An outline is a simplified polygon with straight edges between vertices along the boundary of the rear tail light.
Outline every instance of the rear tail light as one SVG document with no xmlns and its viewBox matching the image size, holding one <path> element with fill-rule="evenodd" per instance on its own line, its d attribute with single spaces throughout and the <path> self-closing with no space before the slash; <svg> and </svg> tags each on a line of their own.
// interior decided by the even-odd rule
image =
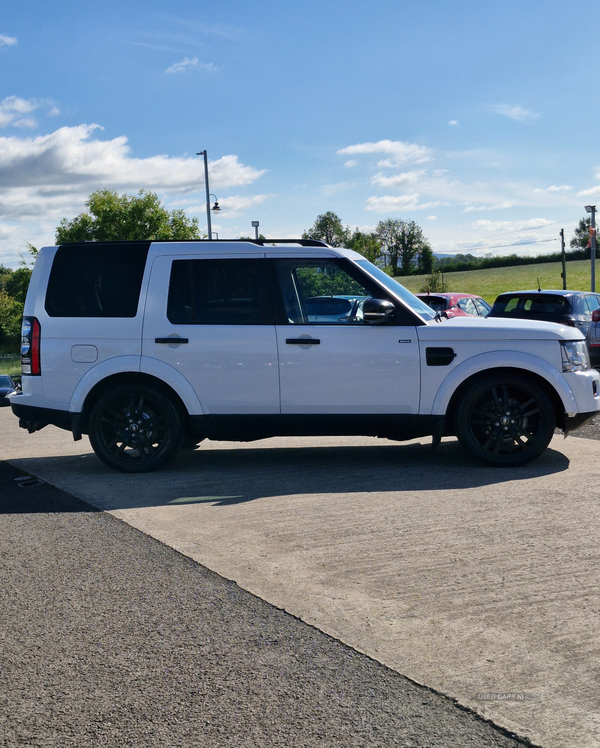
<svg viewBox="0 0 600 748">
<path fill-rule="evenodd" d="M 40 324 L 36 317 L 24 317 L 22 325 L 21 354 L 21 369 L 23 375 L 41 375 L 40 356 Z"/>
</svg>

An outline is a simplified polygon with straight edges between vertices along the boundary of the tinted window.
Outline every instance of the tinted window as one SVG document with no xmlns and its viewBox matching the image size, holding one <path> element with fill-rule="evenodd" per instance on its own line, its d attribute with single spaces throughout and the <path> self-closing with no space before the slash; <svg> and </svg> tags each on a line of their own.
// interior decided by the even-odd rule
<svg viewBox="0 0 600 748">
<path fill-rule="evenodd" d="M 75 244 L 62 246 L 57 250 L 50 275 L 45 302 L 45 308 L 50 317 L 84 317 L 123 318 L 136 316 L 149 242 L 142 243 L 104 244 Z"/>
<path fill-rule="evenodd" d="M 215 325 L 247 325 L 272 324 L 272 316 L 267 288 L 265 272 L 265 260 L 249 259 L 195 260 L 175 260 L 172 264 L 167 311 L 168 320 L 174 324 Z"/>
<path fill-rule="evenodd" d="M 432 309 L 436 311 L 442 312 L 447 308 L 448 304 L 447 300 L 444 297 L 429 295 L 420 297 L 418 297 Z"/>
<path fill-rule="evenodd" d="M 0 387 L 13 387 L 13 383 L 9 376 L 1 375 L 0 376 Z"/>
<path fill-rule="evenodd" d="M 531 295 L 521 296 L 513 296 L 511 295 L 499 297 L 494 304 L 492 310 L 492 316 L 509 316 L 522 317 L 542 315 L 545 319 L 550 316 L 559 316 L 571 313 L 571 304 L 567 298 L 559 295 L 536 293 Z"/>
</svg>

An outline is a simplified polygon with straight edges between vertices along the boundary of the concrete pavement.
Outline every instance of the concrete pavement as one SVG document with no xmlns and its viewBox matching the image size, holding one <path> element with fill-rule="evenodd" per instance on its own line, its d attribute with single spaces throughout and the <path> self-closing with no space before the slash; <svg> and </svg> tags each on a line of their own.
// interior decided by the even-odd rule
<svg viewBox="0 0 600 748">
<path fill-rule="evenodd" d="M 8 408 L 0 412 L 0 458 L 68 491 L 189 556 L 246 589 L 416 681 L 449 695 L 496 723 L 549 748 L 600 746 L 600 699 L 598 667 L 600 644 L 600 592 L 597 581 L 600 562 L 600 444 L 596 441 L 555 437 L 549 450 L 532 465 L 510 471 L 484 467 L 473 462 L 449 439 L 432 454 L 426 439 L 403 444 L 368 438 L 320 439 L 273 439 L 249 444 L 203 443 L 197 451 L 183 453 L 161 473 L 125 477 L 104 467 L 91 452 L 87 439 L 74 444 L 69 434 L 50 427 L 32 436 L 20 430 Z"/>
</svg>

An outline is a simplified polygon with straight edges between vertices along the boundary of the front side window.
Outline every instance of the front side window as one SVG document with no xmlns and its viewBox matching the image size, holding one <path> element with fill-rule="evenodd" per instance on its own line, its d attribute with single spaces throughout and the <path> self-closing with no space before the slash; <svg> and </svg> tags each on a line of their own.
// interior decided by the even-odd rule
<svg viewBox="0 0 600 748">
<path fill-rule="evenodd" d="M 276 261 L 277 275 L 283 298 L 288 324 L 364 324 L 362 309 L 365 300 L 381 293 L 374 284 L 359 280 L 359 273 L 351 274 L 339 263 L 332 259 L 288 259 Z"/>
<path fill-rule="evenodd" d="M 167 306 L 167 317 L 172 324 L 205 325 L 254 325 L 273 324 L 272 315 L 267 286 L 264 259 L 204 259 L 174 260 L 172 265 Z"/>
</svg>

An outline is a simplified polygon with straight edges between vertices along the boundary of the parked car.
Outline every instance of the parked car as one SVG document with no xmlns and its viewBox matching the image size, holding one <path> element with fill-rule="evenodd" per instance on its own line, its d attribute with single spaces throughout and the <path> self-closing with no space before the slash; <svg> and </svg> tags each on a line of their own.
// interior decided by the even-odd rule
<svg viewBox="0 0 600 748">
<path fill-rule="evenodd" d="M 417 293 L 416 296 L 433 309 L 449 318 L 455 316 L 481 316 L 485 317 L 491 309 L 490 305 L 481 297 L 473 294 L 461 293 Z"/>
<path fill-rule="evenodd" d="M 492 318 L 515 318 L 535 320 L 543 320 L 577 328 L 586 336 L 592 319 L 592 312 L 600 307 L 600 294 L 589 292 L 562 290 L 531 290 L 503 293 L 497 297 L 488 316 Z"/>
<path fill-rule="evenodd" d="M 9 395 L 17 391 L 18 386 L 10 376 L 6 375 L 0 375 L 0 407 L 6 406 L 10 405 Z"/>
<path fill-rule="evenodd" d="M 598 368 L 600 367 L 600 307 L 592 311 L 590 324 L 587 335 L 587 340 L 591 364 L 591 366 Z"/>
<path fill-rule="evenodd" d="M 131 473 L 153 470 L 167 462 L 183 445 L 193 446 L 204 439 L 245 441 L 280 435 L 368 435 L 401 440 L 430 435 L 435 446 L 444 435 L 454 435 L 473 456 L 492 465 L 515 466 L 536 458 L 549 444 L 556 426 L 568 433 L 600 412 L 600 372 L 590 369 L 585 339 L 579 330 L 530 320 L 480 319 L 460 315 L 449 322 L 360 254 L 315 240 L 271 240 L 78 243 L 40 249 L 25 301 L 21 353 L 23 392 L 11 396 L 11 407 L 21 426 L 32 433 L 50 424 L 69 430 L 77 440 L 86 433 L 97 456 L 110 468 Z"/>
</svg>

